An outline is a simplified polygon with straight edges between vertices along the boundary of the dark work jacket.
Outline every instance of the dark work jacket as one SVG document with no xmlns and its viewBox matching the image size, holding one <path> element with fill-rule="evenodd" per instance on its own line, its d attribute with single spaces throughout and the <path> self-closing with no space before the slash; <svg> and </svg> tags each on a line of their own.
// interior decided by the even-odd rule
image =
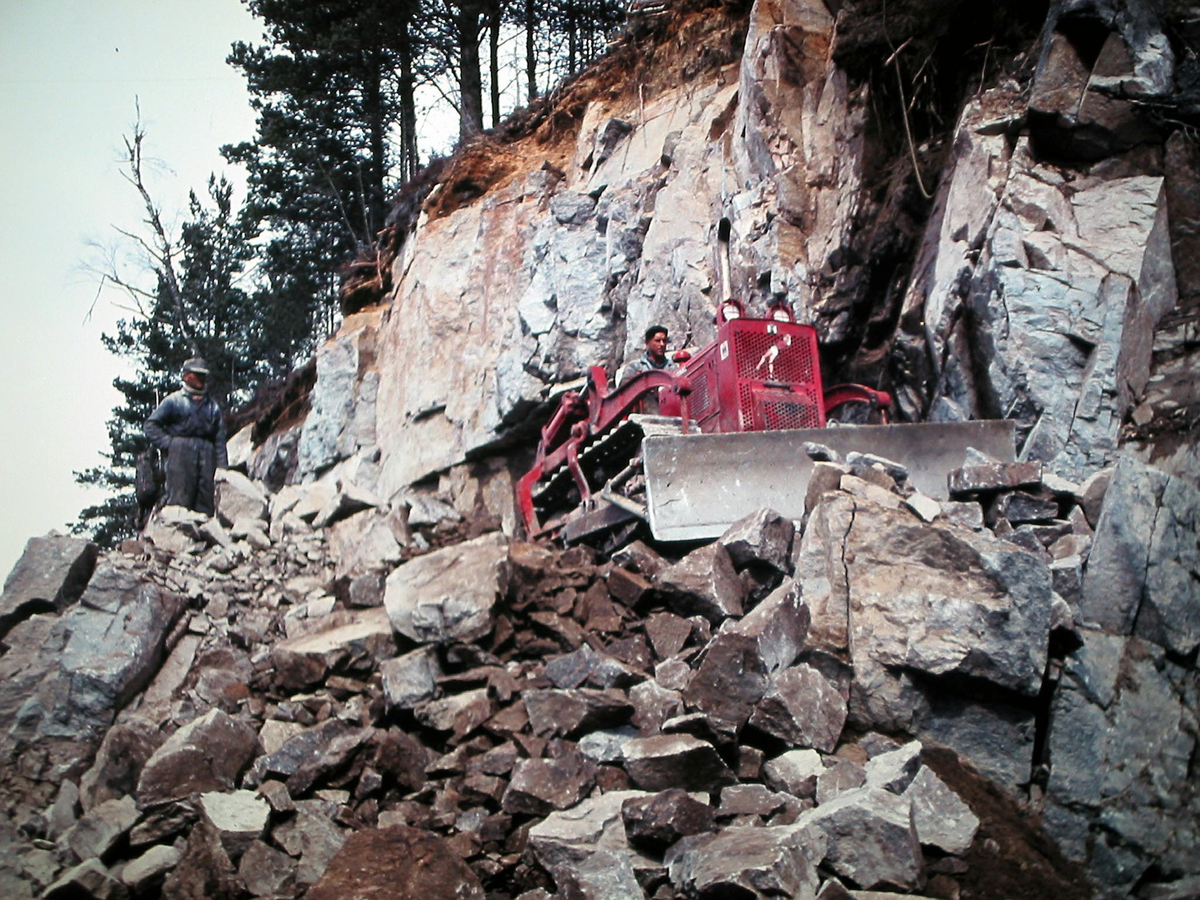
<svg viewBox="0 0 1200 900">
<path fill-rule="evenodd" d="M 212 443 L 216 467 L 225 468 L 228 464 L 225 427 L 221 410 L 215 400 L 207 396 L 199 403 L 193 402 L 187 391 L 181 389 L 165 398 L 146 421 L 144 432 L 153 445 L 164 451 L 170 451 L 172 437 L 198 438 Z"/>
</svg>

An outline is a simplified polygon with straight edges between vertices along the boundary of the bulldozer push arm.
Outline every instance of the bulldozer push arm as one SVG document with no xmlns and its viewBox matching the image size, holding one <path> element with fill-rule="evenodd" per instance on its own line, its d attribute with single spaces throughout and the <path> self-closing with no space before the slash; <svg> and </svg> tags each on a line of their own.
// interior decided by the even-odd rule
<svg viewBox="0 0 1200 900">
<path fill-rule="evenodd" d="M 592 499 L 592 488 L 579 463 L 579 453 L 587 442 L 610 431 L 619 421 L 627 417 L 644 397 L 655 391 L 677 398 L 685 433 L 688 421 L 687 398 L 693 387 L 687 375 L 667 370 L 649 371 L 641 374 L 609 393 L 607 374 L 602 366 L 589 368 L 587 385 L 582 393 L 570 392 L 564 395 L 557 410 L 542 429 L 533 467 L 516 483 L 517 508 L 528 537 L 542 534 L 544 529 L 535 509 L 533 490 L 537 483 L 565 465 L 578 492 L 580 505 L 587 506 Z"/>
</svg>

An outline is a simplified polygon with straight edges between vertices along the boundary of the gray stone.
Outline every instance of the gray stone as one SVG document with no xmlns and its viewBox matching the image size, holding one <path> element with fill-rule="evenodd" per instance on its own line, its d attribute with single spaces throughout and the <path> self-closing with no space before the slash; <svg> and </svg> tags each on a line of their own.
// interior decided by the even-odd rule
<svg viewBox="0 0 1200 900">
<path fill-rule="evenodd" d="M 1051 581 L 1047 566 L 1034 555 L 986 533 L 969 532 L 947 525 L 919 523 L 906 513 L 859 503 L 851 519 L 836 527 L 847 529 L 845 563 L 824 556 L 831 580 L 848 577 L 847 619 L 850 633 L 840 652 L 849 651 L 855 672 L 851 690 L 851 716 L 866 726 L 910 729 L 905 710 L 917 711 L 922 703 L 903 670 L 937 677 L 970 675 L 1034 697 L 1040 690 L 1050 627 Z"/>
<path fill-rule="evenodd" d="M 45 900 L 71 900 L 82 897 L 92 900 L 125 900 L 129 895 L 125 886 L 113 876 L 105 866 L 97 859 L 89 859 L 63 873 L 41 896 Z"/>
<path fill-rule="evenodd" d="M 323 810 L 321 801 L 300 801 L 295 815 L 272 828 L 272 840 L 290 856 L 299 859 L 294 875 L 296 882 L 303 885 L 311 885 L 319 879 L 347 838 Z"/>
<path fill-rule="evenodd" d="M 818 778 L 826 769 L 818 751 L 811 749 L 790 750 L 767 761 L 763 767 L 763 779 L 768 786 L 777 791 L 784 791 L 798 798 L 806 799 L 815 797 Z"/>
<path fill-rule="evenodd" d="M 941 504 L 932 498 L 920 493 L 916 493 L 904 499 L 904 505 L 912 511 L 925 522 L 933 522 L 942 512 Z"/>
<path fill-rule="evenodd" d="M 663 722 L 669 719 L 682 714 L 685 710 L 683 695 L 678 691 L 665 688 L 656 680 L 649 680 L 634 686 L 629 690 L 629 699 L 635 710 L 631 719 L 643 735 L 650 735 L 658 732 Z"/>
<path fill-rule="evenodd" d="M 389 709 L 410 709 L 420 703 L 433 698 L 437 691 L 437 679 L 441 677 L 442 673 L 435 648 L 423 647 L 398 657 L 387 659 L 380 663 L 379 670 L 382 676 L 384 693 Z"/>
<path fill-rule="evenodd" d="M 217 516 L 227 528 L 242 519 L 257 520 L 265 520 L 267 515 L 267 497 L 259 487 L 246 476 L 234 470 L 225 469 L 219 471 L 216 477 L 216 498 Z"/>
<path fill-rule="evenodd" d="M 752 638 L 757 644 L 757 652 L 768 674 L 773 674 L 791 665 L 805 647 L 811 616 L 809 608 L 804 602 L 801 584 L 786 578 L 783 583 L 732 626 L 727 628 L 725 632 Z"/>
<path fill-rule="evenodd" d="M 186 797 L 194 792 L 232 789 L 239 774 L 252 758 L 257 742 L 256 732 L 249 724 L 228 715 L 219 709 L 212 709 L 203 716 L 178 729 L 152 755 L 141 772 L 137 788 L 138 805 L 143 808 Z"/>
<path fill-rule="evenodd" d="M 846 793 L 803 814 L 796 825 L 804 829 L 821 829 L 827 840 L 824 862 L 837 873 L 868 889 L 882 884 L 911 890 L 920 884 L 923 861 L 916 832 L 912 822 L 910 800 L 889 792 L 866 787 Z"/>
<path fill-rule="evenodd" d="M 852 760 L 833 757 L 829 766 L 817 775 L 815 799 L 818 806 L 828 803 L 839 795 L 864 786 L 866 778 L 864 766 Z"/>
<path fill-rule="evenodd" d="M 683 616 L 701 615 L 714 624 L 718 624 L 729 616 L 741 616 L 746 590 L 744 583 L 738 578 L 728 553 L 721 543 L 711 543 L 691 552 L 676 564 L 660 571 L 653 578 L 653 584 L 673 610 Z"/>
<path fill-rule="evenodd" d="M 161 880 L 178 864 L 182 857 L 181 853 L 173 847 L 164 845 L 157 845 L 148 849 L 140 856 L 127 862 L 120 870 L 120 880 L 136 894 L 146 891 Z"/>
<path fill-rule="evenodd" d="M 1014 793 L 1029 781 L 1036 727 L 1034 713 L 1029 709 L 996 701 L 986 703 L 951 694 L 931 694 L 927 696 L 928 706 L 914 718 L 913 728 L 923 741 L 950 747 L 967 760 L 986 777 Z"/>
<path fill-rule="evenodd" d="M 188 835 L 182 859 L 169 874 L 162 888 L 162 896 L 166 898 L 178 898 L 214 900 L 236 900 L 240 893 L 240 889 L 234 868 L 223 848 L 218 835 L 206 821 L 201 819 Z"/>
<path fill-rule="evenodd" d="M 17 622 L 35 613 L 60 612 L 81 596 L 95 565 L 97 546 L 89 540 L 53 535 L 29 539 L 22 555 L 5 580 L 0 602 L 0 639 Z"/>
<path fill-rule="evenodd" d="M 1195 680 L 1168 661 L 1162 649 L 1135 637 L 1124 638 L 1080 628 L 1083 645 L 1070 656 L 1052 704 L 1049 741 L 1050 773 L 1046 802 L 1068 815 L 1078 833 L 1076 856 L 1096 879 L 1102 875 L 1122 884 L 1137 876 L 1138 868 L 1153 859 L 1168 870 L 1184 871 L 1197 843 L 1195 801 L 1186 792 L 1189 781 L 1189 762 L 1196 749 L 1196 736 L 1183 722 L 1192 720 L 1187 697 L 1195 697 Z M 1118 864 L 1106 835 L 1113 835 L 1132 857 L 1114 873 L 1109 867 Z"/>
<path fill-rule="evenodd" d="M 741 569 L 753 563 L 786 574 L 790 568 L 790 551 L 795 528 L 791 520 L 770 509 L 762 509 L 734 523 L 718 540 L 724 545 L 735 567 Z"/>
<path fill-rule="evenodd" d="M 846 463 L 855 475 L 865 478 L 864 471 L 875 470 L 884 474 L 895 484 L 904 484 L 910 475 L 906 466 L 894 460 L 871 453 L 853 451 L 846 454 Z"/>
<path fill-rule="evenodd" d="M 727 784 L 735 783 L 736 779 L 712 745 L 693 736 L 681 734 L 677 735 L 664 735 L 632 739 L 625 746 L 625 769 L 634 783 L 644 790 L 656 791 L 679 787 L 689 790 L 713 790 Z"/>
<path fill-rule="evenodd" d="M 532 730 L 536 735 L 574 737 L 584 732 L 622 724 L 628 721 L 633 711 L 633 707 L 622 692 L 590 689 L 548 689 L 525 691 L 522 697 Z"/>
<path fill-rule="evenodd" d="M 686 837 L 670 848 L 664 859 L 674 886 L 687 897 L 745 897 L 749 898 L 788 897 L 797 900 L 813 900 L 819 881 L 813 864 L 807 859 L 792 827 L 730 828 L 713 835 Z"/>
<path fill-rule="evenodd" d="M 298 635 L 279 642 L 271 649 L 271 659 L 276 669 L 275 682 L 286 690 L 297 690 L 309 687 L 324 679 L 326 672 L 357 666 L 368 665 L 372 667 L 393 656 L 396 646 L 388 616 L 382 608 L 341 611 L 315 620 Z"/>
<path fill-rule="evenodd" d="M 83 860 L 102 857 L 137 823 L 139 816 L 137 805 L 131 796 L 105 801 L 91 810 L 78 820 L 61 838 L 61 843 L 70 848 L 78 859 Z"/>
<path fill-rule="evenodd" d="M 970 808 L 928 767 L 922 767 L 915 777 L 904 791 L 904 796 L 912 803 L 912 816 L 918 839 L 922 845 L 933 846 L 951 855 L 963 855 L 969 850 L 980 823 Z"/>
<path fill-rule="evenodd" d="M 240 790 L 229 792 L 209 792 L 201 794 L 199 801 L 200 811 L 218 834 L 225 850 L 231 861 L 236 864 L 250 844 L 264 835 L 270 813 L 268 803 L 252 791 Z"/>
<path fill-rule="evenodd" d="M 558 223 L 564 225 L 583 225 L 591 218 L 596 204 L 595 200 L 586 194 L 567 191 L 553 195 L 550 200 L 550 211 Z"/>
<path fill-rule="evenodd" d="M 831 752 L 836 746 L 846 720 L 847 711 L 846 700 L 842 693 L 817 670 L 804 664 L 782 671 L 772 678 L 770 687 L 755 708 L 749 720 L 750 725 L 795 746 L 811 747 L 824 752 Z"/>
<path fill-rule="evenodd" d="M 1200 644 L 1200 593 L 1194 586 L 1200 570 L 1200 553 L 1193 540 L 1200 520 L 1200 491 L 1180 479 L 1171 477 L 1126 456 L 1119 461 L 1106 494 L 1084 578 L 1080 609 L 1083 619 L 1122 634 L 1130 634 L 1136 622 L 1138 634 L 1184 655 Z"/>
<path fill-rule="evenodd" d="M 53 802 L 46 812 L 47 836 L 52 839 L 56 839 L 65 833 L 77 820 L 79 812 L 80 791 L 73 781 L 64 780 L 61 784 Z M 104 799 L 116 799 L 113 797 Z"/>
<path fill-rule="evenodd" d="M 768 817 L 785 806 L 792 799 L 785 793 L 778 793 L 761 784 L 739 784 L 723 787 L 720 793 L 720 803 L 716 813 L 717 817 L 726 818 L 748 816 Z"/>
<path fill-rule="evenodd" d="M 529 830 L 529 842 L 539 862 L 551 873 L 569 872 L 580 867 L 595 853 L 602 852 L 620 857 L 629 854 L 629 845 L 622 817 L 623 804 L 632 798 L 646 798 L 645 792 L 616 790 L 588 798 L 571 809 L 553 812 Z"/>
<path fill-rule="evenodd" d="M 919 741 L 911 741 L 896 749 L 870 757 L 865 766 L 866 783 L 870 787 L 885 790 L 898 794 L 904 793 L 917 774 L 921 766 L 921 745 Z"/>
<path fill-rule="evenodd" d="M 139 575 L 106 563 L 96 569 L 79 603 L 67 609 L 61 617 L 37 616 L 13 628 L 6 642 L 11 649 L 0 660 L 0 721 L 6 722 L 6 733 L 0 739 L 0 748 L 7 757 L 35 749 L 46 752 L 48 766 L 58 770 L 54 778 L 81 775 L 117 710 L 122 708 L 147 684 L 163 658 L 167 637 L 184 607 L 183 599 L 141 579 Z"/>
<path fill-rule="evenodd" d="M 367 573 L 391 569 L 402 560 L 403 554 L 400 538 L 405 536 L 405 527 L 396 514 L 370 509 L 349 516 L 333 524 L 327 535 L 328 557 L 334 564 L 337 577 L 351 579 Z"/>
<path fill-rule="evenodd" d="M 142 768 L 166 738 L 158 724 L 138 715 L 129 715 L 121 719 L 107 731 L 92 766 L 82 777 L 78 794 L 85 811 L 105 801 L 134 793 Z"/>
<path fill-rule="evenodd" d="M 316 362 L 317 378 L 310 396 L 310 408 L 300 434 L 297 452 L 297 480 L 310 473 L 320 472 L 337 461 L 339 437 L 351 418 L 356 392 L 360 358 L 358 342 L 355 333 L 331 338 L 318 348 Z"/>
<path fill-rule="evenodd" d="M 984 465 L 965 466 L 951 471 L 947 476 L 948 488 L 952 498 L 959 499 L 976 497 L 981 494 L 994 493 L 1024 487 L 1036 487 L 1042 484 L 1043 464 L 1039 462 L 1023 462 L 1005 463 L 995 462 Z"/>
<path fill-rule="evenodd" d="M 314 528 L 325 528 L 356 513 L 383 506 L 383 501 L 370 491 L 352 482 L 339 480 L 336 485 L 337 490 L 311 521 Z"/>
<path fill-rule="evenodd" d="M 437 731 L 452 732 L 456 738 L 461 738 L 485 722 L 496 709 L 486 687 L 427 702 L 417 707 L 414 711 L 416 718 L 422 724 Z"/>
<path fill-rule="evenodd" d="M 397 568 L 387 579 L 385 605 L 394 629 L 412 640 L 423 642 L 471 641 L 487 635 L 493 627 L 495 602 L 508 590 L 508 542 L 502 534 L 489 535 L 419 557 Z"/>
<path fill-rule="evenodd" d="M 294 893 L 296 863 L 285 854 L 261 841 L 255 841 L 243 853 L 238 869 L 239 878 L 253 897 L 273 898 L 283 896 L 289 896 Z"/>
<path fill-rule="evenodd" d="M 578 740 L 578 749 L 589 760 L 600 763 L 619 763 L 623 756 L 624 745 L 629 739 L 638 735 L 638 730 L 630 726 L 593 731 Z"/>
</svg>

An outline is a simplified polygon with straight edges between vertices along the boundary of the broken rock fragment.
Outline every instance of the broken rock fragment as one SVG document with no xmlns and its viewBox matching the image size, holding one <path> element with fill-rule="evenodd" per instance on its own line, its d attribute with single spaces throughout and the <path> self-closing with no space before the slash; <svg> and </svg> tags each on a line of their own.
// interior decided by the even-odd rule
<svg viewBox="0 0 1200 900">
<path fill-rule="evenodd" d="M 237 863 L 249 845 L 262 836 L 266 828 L 270 812 L 267 802 L 251 791 L 240 790 L 229 792 L 209 792 L 201 795 L 199 803 L 202 813 L 219 836 L 221 843 L 232 862 Z"/>
<path fill-rule="evenodd" d="M 654 794 L 631 797 L 622 802 L 621 812 L 626 834 L 631 843 L 660 853 L 681 838 L 716 830 L 714 811 L 708 804 L 700 802 L 683 789 L 675 788 Z"/>
<path fill-rule="evenodd" d="M 414 641 L 424 642 L 474 641 L 487 635 L 493 627 L 495 602 L 509 589 L 508 542 L 502 534 L 492 533 L 465 543 L 445 548 L 414 559 L 398 567 L 387 579 L 385 608 L 395 630 Z"/>
<path fill-rule="evenodd" d="M 526 691 L 522 697 L 532 730 L 536 735 L 571 737 L 583 732 L 622 724 L 628 721 L 633 711 L 633 707 L 622 692 L 582 689 L 553 689 Z"/>
<path fill-rule="evenodd" d="M 97 546 L 90 541 L 51 534 L 45 537 L 31 538 L 26 544 L 23 554 L 5 580 L 0 602 L 0 638 L 18 621 L 35 613 L 61 610 L 80 597 L 95 566 Z"/>
<path fill-rule="evenodd" d="M 904 792 L 904 797 L 911 801 L 913 822 L 921 845 L 933 846 L 949 854 L 964 855 L 970 847 L 980 823 L 970 808 L 928 767 L 922 767 Z"/>
<path fill-rule="evenodd" d="M 692 552 L 674 565 L 660 571 L 653 579 L 653 584 L 668 605 L 676 612 L 683 616 L 701 615 L 715 625 L 729 617 L 741 615 L 746 592 L 745 584 L 736 574 L 728 552 L 722 544 L 714 542 Z"/>
<path fill-rule="evenodd" d="M 736 522 L 718 539 L 724 545 L 735 567 L 739 570 L 754 563 L 786 575 L 790 568 L 790 556 L 795 527 L 791 520 L 770 509 L 761 509 Z"/>
<path fill-rule="evenodd" d="M 626 743 L 624 751 L 626 770 L 636 785 L 645 790 L 658 791 L 678 787 L 688 790 L 713 790 L 735 782 L 736 778 L 711 744 L 693 736 L 684 734 L 669 734 L 642 738 L 635 738 Z"/>
<path fill-rule="evenodd" d="M 786 792 L 798 798 L 811 798 L 815 796 L 818 778 L 826 769 L 818 751 L 811 749 L 799 749 L 786 752 L 765 762 L 762 772 L 765 783 L 774 790 Z"/>
<path fill-rule="evenodd" d="M 450 850 L 445 840 L 430 832 L 404 826 L 393 826 L 386 828 L 365 829 L 352 834 L 333 858 L 318 882 L 306 894 L 307 900 L 345 900 L 352 897 L 358 900 L 483 900 L 484 892 L 478 878 L 466 863 Z"/>
<path fill-rule="evenodd" d="M 836 686 L 815 669 L 804 663 L 781 672 L 772 680 L 770 689 L 765 693 L 749 720 L 753 727 L 800 747 L 813 747 L 824 752 L 831 752 L 836 746 L 846 720 L 847 712 L 846 701 Z"/>
<path fill-rule="evenodd" d="M 768 688 L 767 668 L 762 658 L 759 641 L 750 636 L 729 632 L 719 634 L 709 643 L 699 667 L 691 677 L 683 693 L 687 706 L 705 713 L 715 728 L 732 733 L 739 731 L 745 724 Z"/>
<path fill-rule="evenodd" d="M 138 805 L 142 808 L 185 797 L 194 792 L 232 790 L 238 773 L 249 763 L 257 744 L 257 735 L 253 727 L 217 709 L 213 710 L 177 730 L 148 760 L 139 779 L 137 790 Z"/>
<path fill-rule="evenodd" d="M 723 897 L 754 898 L 787 897 L 796 900 L 813 900 L 819 882 L 815 868 L 808 860 L 793 828 L 788 827 L 732 828 L 710 835 L 686 837 L 670 848 L 665 857 L 672 884 L 687 897 Z"/>
<path fill-rule="evenodd" d="M 501 808 L 506 813 L 544 816 L 554 810 L 567 809 L 577 804 L 591 786 L 594 772 L 590 763 L 579 753 L 570 753 L 561 758 L 547 759 L 525 759 L 517 762 L 508 787 L 504 794 Z"/>
<path fill-rule="evenodd" d="M 384 660 L 379 667 L 382 676 L 384 693 L 389 709 L 409 709 L 435 696 L 437 691 L 437 680 L 443 674 L 434 647 L 424 647 L 395 658 Z"/>
<path fill-rule="evenodd" d="M 912 817 L 909 799 L 868 786 L 844 794 L 801 815 L 796 826 L 805 829 L 819 829 L 826 838 L 826 854 L 824 860 L 834 871 L 868 890 L 882 884 L 905 889 L 915 889 L 920 883 L 923 861 Z"/>
</svg>

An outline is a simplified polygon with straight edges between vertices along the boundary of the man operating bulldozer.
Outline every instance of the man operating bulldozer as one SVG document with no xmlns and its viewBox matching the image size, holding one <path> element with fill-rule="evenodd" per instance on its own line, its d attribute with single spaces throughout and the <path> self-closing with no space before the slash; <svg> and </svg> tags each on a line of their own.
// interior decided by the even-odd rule
<svg viewBox="0 0 1200 900">
<path fill-rule="evenodd" d="M 214 514 L 214 478 L 216 468 L 227 467 L 226 431 L 221 408 L 207 392 L 209 369 L 202 357 L 192 357 L 185 362 L 181 370 L 182 389 L 166 397 L 146 421 L 144 428 L 146 436 L 153 445 L 166 453 L 165 478 L 165 504 L 183 506 L 209 516 Z"/>
<path fill-rule="evenodd" d="M 643 355 L 626 364 L 621 373 L 618 383 L 623 384 L 632 377 L 646 371 L 667 369 L 672 370 L 677 368 L 676 361 L 665 355 L 669 341 L 667 327 L 660 325 L 652 325 L 644 332 L 645 350 Z"/>
</svg>

